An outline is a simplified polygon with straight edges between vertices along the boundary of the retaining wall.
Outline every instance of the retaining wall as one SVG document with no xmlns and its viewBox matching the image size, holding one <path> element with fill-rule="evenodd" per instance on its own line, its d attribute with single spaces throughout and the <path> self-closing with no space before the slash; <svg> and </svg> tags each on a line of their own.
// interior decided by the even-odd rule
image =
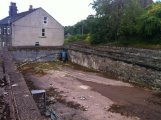
<svg viewBox="0 0 161 120">
<path fill-rule="evenodd" d="M 6 48 L 5 50 L 4 48 L 2 55 L 2 60 L 4 67 L 4 72 L 6 81 L 7 79 L 8 85 L 8 90 L 11 100 L 11 106 L 13 106 L 11 109 L 12 114 L 13 116 L 13 120 L 43 120 L 34 100 L 32 96 L 30 91 L 29 90 L 22 74 L 17 70 L 16 71 L 16 66 L 15 66 L 11 55 Z"/>
<path fill-rule="evenodd" d="M 66 48 L 68 49 L 69 59 L 74 63 L 99 71 L 105 72 L 114 76 L 121 80 L 127 81 L 155 89 L 161 89 L 161 50 L 157 50 L 139 49 L 135 48 L 115 47 L 98 47 L 100 48 L 87 46 L 71 45 L 73 46 L 67 46 Z"/>
<path fill-rule="evenodd" d="M 161 50 L 141 49 L 136 48 L 118 47 L 105 46 L 97 47 L 85 45 L 84 45 L 73 44 L 69 46 L 65 46 L 65 47 L 68 51 L 69 60 L 72 62 L 83 66 L 110 74 L 114 76 L 118 79 L 134 83 L 155 89 L 161 89 Z M 53 61 L 58 58 L 59 54 L 63 48 L 64 47 L 21 47 L 15 48 L 17 47 L 13 47 L 9 49 L 11 51 L 13 58 L 13 60 L 19 62 L 30 61 L 34 60 L 38 57 L 37 61 Z"/>
<path fill-rule="evenodd" d="M 38 61 L 52 61 L 56 60 L 59 56 L 59 54 L 62 49 L 62 47 L 13 47 L 8 50 L 11 52 L 11 53 L 14 61 L 18 62 L 31 61 L 35 60 Z"/>
</svg>

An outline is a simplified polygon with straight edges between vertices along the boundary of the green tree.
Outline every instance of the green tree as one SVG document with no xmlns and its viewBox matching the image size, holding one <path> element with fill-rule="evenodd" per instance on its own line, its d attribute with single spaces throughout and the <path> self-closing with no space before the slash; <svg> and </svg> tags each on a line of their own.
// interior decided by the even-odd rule
<svg viewBox="0 0 161 120">
<path fill-rule="evenodd" d="M 135 34 L 136 36 L 136 30 L 137 18 L 143 13 L 143 9 L 140 4 L 139 1 L 135 0 L 129 0 L 127 4 L 124 5 L 124 8 L 123 13 L 119 27 L 119 35 L 127 39 L 129 39 L 129 37 L 134 37 Z"/>
<path fill-rule="evenodd" d="M 150 40 L 153 40 L 157 38 L 157 39 L 161 37 L 160 32 L 161 34 L 161 3 L 159 2 L 157 3 L 155 3 L 148 7 L 139 19 L 138 22 L 138 32 L 142 38 Z"/>
<path fill-rule="evenodd" d="M 95 0 L 92 5 L 94 6 L 92 7 L 96 10 L 98 18 L 101 19 L 106 19 L 105 22 L 100 23 L 105 25 L 103 25 L 99 26 L 104 28 L 100 28 L 103 30 L 102 33 L 106 34 L 104 40 L 105 38 L 107 42 L 113 40 L 113 41 L 117 41 L 120 37 L 124 36 L 128 37 L 132 35 L 136 30 L 135 31 L 136 18 L 140 15 L 143 8 L 141 8 L 140 0 Z M 96 34 L 99 33 L 101 32 L 96 32 Z M 100 29 L 99 27 L 98 30 Z M 98 34 L 97 36 L 99 36 Z M 108 37 L 108 41 L 107 39 Z M 101 38 L 102 40 L 102 37 Z"/>
<path fill-rule="evenodd" d="M 139 36 L 144 39 L 154 39 L 154 37 L 156 37 L 160 36 L 161 28 L 161 6 L 159 2 L 157 3 L 152 4 L 152 0 L 94 0 L 91 4 L 93 8 L 96 12 L 96 16 L 92 16 L 92 15 L 88 16 L 86 20 L 83 20 L 77 23 L 73 26 L 66 26 L 65 29 L 65 35 L 69 34 L 74 36 L 70 37 L 73 39 L 70 41 L 74 41 L 77 39 L 86 39 L 85 37 L 87 37 L 87 42 L 88 41 L 93 44 L 107 43 L 110 42 L 117 42 L 120 40 L 124 39 L 128 40 L 136 38 Z M 86 35 L 82 37 L 81 36 L 81 35 Z"/>
</svg>

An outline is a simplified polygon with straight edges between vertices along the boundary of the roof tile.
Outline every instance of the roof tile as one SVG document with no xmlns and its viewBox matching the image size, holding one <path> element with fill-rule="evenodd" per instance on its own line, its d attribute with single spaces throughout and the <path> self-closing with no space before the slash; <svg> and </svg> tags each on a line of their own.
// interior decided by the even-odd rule
<svg viewBox="0 0 161 120">
<path fill-rule="evenodd" d="M 0 24 L 3 25 L 9 24 L 9 22 L 12 23 L 25 16 L 37 10 L 38 9 L 40 9 L 38 8 L 36 9 L 34 9 L 32 10 L 19 13 L 16 15 L 11 17 L 11 16 L 6 17 L 1 20 L 0 19 Z"/>
</svg>

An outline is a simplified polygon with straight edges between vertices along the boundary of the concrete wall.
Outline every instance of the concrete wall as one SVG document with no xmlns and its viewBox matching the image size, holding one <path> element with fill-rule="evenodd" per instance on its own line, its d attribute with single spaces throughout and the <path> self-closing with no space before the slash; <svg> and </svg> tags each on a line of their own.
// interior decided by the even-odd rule
<svg viewBox="0 0 161 120">
<path fill-rule="evenodd" d="M 72 62 L 88 68 L 103 72 L 106 74 L 111 76 L 117 79 L 129 82 L 148 87 L 154 89 L 161 89 L 161 50 L 157 50 L 139 49 L 134 48 L 114 47 L 106 47 L 101 48 L 85 46 L 78 46 L 72 45 L 65 48 L 69 50 L 68 51 L 69 60 Z M 51 61 L 55 60 L 62 49 L 61 47 L 50 47 L 52 48 L 46 47 L 30 47 L 26 48 L 28 47 L 23 48 L 20 47 L 16 48 L 17 47 L 10 49 L 11 52 L 14 60 L 18 62 L 29 61 L 33 60 L 42 56 L 46 56 L 48 57 L 43 57 L 37 61 Z"/>
<path fill-rule="evenodd" d="M 20 19 L 13 23 L 12 38 L 12 46 L 34 46 L 36 42 L 39 42 L 40 46 L 59 46 L 63 45 L 64 41 L 64 30 L 63 26 L 62 26 L 51 16 L 44 10 L 41 8 L 39 8 L 39 9 L 24 17 Z M 45 28 L 46 33 L 45 37 L 42 37 L 42 28 Z M 48 22 L 49 23 L 45 24 L 43 22 L 44 17 L 48 17 Z"/>
<path fill-rule="evenodd" d="M 57 59 L 58 59 L 60 53 L 62 49 L 61 47 L 51 47 L 47 48 L 41 47 L 43 48 L 39 47 L 27 47 L 23 48 L 12 48 L 8 50 L 10 50 L 14 61 L 18 62 L 31 61 L 35 60 L 36 61 L 53 61 Z"/>
<path fill-rule="evenodd" d="M 86 67 L 97 70 L 97 71 L 101 71 L 110 75 L 117 79 L 134 83 L 140 85 L 148 87 L 154 89 L 161 89 L 161 76 L 160 65 L 161 67 L 160 58 L 161 54 L 157 54 L 161 51 L 157 50 L 133 49 L 133 50 L 129 48 L 130 49 L 120 48 L 108 48 L 100 50 L 99 48 L 99 50 L 95 48 L 94 49 L 90 48 L 91 49 L 80 47 L 74 47 L 74 46 L 69 48 L 68 52 L 69 56 L 69 58 L 72 62 L 83 66 Z M 150 57 L 146 57 L 146 59 L 145 60 L 145 56 L 152 56 Z M 113 51 L 110 55 L 109 51 Z"/>
<path fill-rule="evenodd" d="M 16 67 L 12 59 L 12 58 L 11 54 L 6 50 L 8 49 L 3 49 L 1 57 L 2 57 L 1 61 L 3 64 L 3 71 L 5 75 L 5 78 L 8 83 L 6 87 L 7 89 L 6 88 L 8 95 L 7 95 L 8 97 L 6 98 L 10 98 L 6 101 L 9 102 L 10 107 L 10 111 L 11 117 L 10 119 L 15 120 L 44 120 L 41 115 L 33 98 L 30 91 L 27 86 L 27 85 L 23 76 L 20 72 L 16 70 Z M 16 85 L 17 86 L 12 86 L 12 85 Z"/>
</svg>

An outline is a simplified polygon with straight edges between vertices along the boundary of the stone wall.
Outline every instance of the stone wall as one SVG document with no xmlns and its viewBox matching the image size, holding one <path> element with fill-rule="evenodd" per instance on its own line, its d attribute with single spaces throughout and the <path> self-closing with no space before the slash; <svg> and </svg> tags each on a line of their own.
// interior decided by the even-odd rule
<svg viewBox="0 0 161 120">
<path fill-rule="evenodd" d="M 69 58 L 72 62 L 95 70 L 104 72 L 109 73 L 112 75 L 117 76 L 118 79 L 134 83 L 148 87 L 155 89 L 161 88 L 161 50 L 157 50 L 139 49 L 135 48 L 115 47 L 99 47 L 99 48 L 87 46 L 82 46 L 74 45 L 66 48 L 68 48 L 68 50 Z"/>
<path fill-rule="evenodd" d="M 99 47 L 94 47 L 86 45 L 79 45 L 75 44 L 77 45 L 64 46 L 68 51 L 69 60 L 74 63 L 93 69 L 107 73 L 111 75 L 115 76 L 115 78 L 140 85 L 155 89 L 161 89 L 161 50 L 140 49 L 136 48 L 118 47 L 103 46 Z M 59 55 L 63 48 L 61 47 L 13 47 L 9 49 L 11 51 L 13 58 L 13 60 L 18 62 L 31 61 L 35 60 L 38 61 L 53 61 L 57 59 Z"/>
<path fill-rule="evenodd" d="M 7 49 L 3 49 L 1 57 L 2 57 L 1 61 L 3 65 L 3 71 L 5 76 L 4 77 L 7 83 L 7 86 L 5 86 L 7 91 L 8 101 L 10 106 L 10 110 L 11 118 L 13 120 L 44 120 L 41 116 L 41 115 L 32 96 L 30 91 L 28 88 L 24 78 L 22 74 L 18 71 L 17 70 L 15 65 L 12 59 L 12 57 L 10 53 Z"/>
<path fill-rule="evenodd" d="M 8 50 L 10 50 L 14 61 L 18 62 L 31 61 L 35 60 L 36 61 L 52 61 L 56 60 L 59 56 L 60 52 L 62 49 L 61 47 L 13 47 Z"/>
</svg>

